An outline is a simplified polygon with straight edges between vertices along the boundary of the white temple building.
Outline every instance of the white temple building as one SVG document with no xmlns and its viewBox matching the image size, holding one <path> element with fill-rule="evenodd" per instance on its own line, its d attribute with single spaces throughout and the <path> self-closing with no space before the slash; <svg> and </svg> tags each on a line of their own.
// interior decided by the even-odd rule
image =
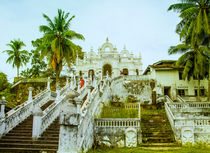
<svg viewBox="0 0 210 153">
<path fill-rule="evenodd" d="M 117 48 L 111 44 L 107 38 L 105 43 L 100 47 L 99 46 L 98 52 L 95 52 L 92 47 L 89 52 L 85 52 L 84 59 L 82 60 L 78 58 L 77 57 L 76 64 L 76 74 L 80 76 L 85 77 L 90 76 L 92 73 L 92 76 L 104 77 L 104 76 L 108 75 L 111 77 L 115 77 L 120 76 L 121 72 L 125 75 L 138 75 L 142 74 L 142 62 L 141 56 L 140 52 L 138 57 L 137 57 L 131 52 L 128 51 L 125 46 L 121 52 L 118 52 Z"/>
</svg>

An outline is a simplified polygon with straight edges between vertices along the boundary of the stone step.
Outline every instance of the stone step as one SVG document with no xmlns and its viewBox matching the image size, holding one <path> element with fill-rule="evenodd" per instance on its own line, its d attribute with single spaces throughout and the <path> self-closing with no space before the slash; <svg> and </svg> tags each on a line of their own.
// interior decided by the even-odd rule
<svg viewBox="0 0 210 153">
<path fill-rule="evenodd" d="M 29 140 L 25 139 L 0 139 L 0 144 L 1 142 L 4 143 L 22 143 L 26 144 L 24 143 L 31 144 L 54 144 L 58 145 L 58 141 L 54 140 L 47 140 L 49 141 L 43 140 L 34 140 L 30 139 L 32 140 L 27 139 Z"/>
<path fill-rule="evenodd" d="M 143 137 L 142 142 L 145 143 L 165 143 L 174 142 L 174 138 L 170 137 Z"/>
<path fill-rule="evenodd" d="M 1 141 L 0 146 L 0 147 L 4 147 L 15 148 L 13 147 L 18 148 L 28 148 L 26 147 L 31 148 L 42 148 L 53 149 L 57 149 L 58 147 L 58 145 L 52 144 L 31 144 L 17 143 L 2 143 Z"/>
<path fill-rule="evenodd" d="M 139 146 L 144 147 L 177 147 L 180 146 L 176 143 L 143 143 Z"/>
<path fill-rule="evenodd" d="M 26 136 L 29 137 L 27 136 L 31 137 L 32 135 L 31 131 L 30 133 L 22 133 L 10 132 L 12 133 L 8 133 L 7 136 Z"/>
<path fill-rule="evenodd" d="M 140 147 L 140 149 L 145 150 L 151 150 L 152 152 L 157 151 L 169 151 L 183 149 L 180 147 Z"/>
<path fill-rule="evenodd" d="M 157 136 L 158 137 L 163 137 L 172 136 L 173 138 L 173 133 L 167 132 L 155 132 L 147 133 L 145 132 L 141 135 L 144 137 L 152 137 L 150 136 L 155 137 Z"/>
<path fill-rule="evenodd" d="M 7 153 L 40 153 L 42 151 L 48 153 L 57 153 L 57 149 L 53 149 L 41 148 L 36 147 L 38 148 L 26 148 L 28 147 L 22 148 L 24 147 L 20 148 L 21 147 L 17 148 L 19 147 L 14 148 L 10 148 L 0 147 L 0 152 Z"/>
</svg>

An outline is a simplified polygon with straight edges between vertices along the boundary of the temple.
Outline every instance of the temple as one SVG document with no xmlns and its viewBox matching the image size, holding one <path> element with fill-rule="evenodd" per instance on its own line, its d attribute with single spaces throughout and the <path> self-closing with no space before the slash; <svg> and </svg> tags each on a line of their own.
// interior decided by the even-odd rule
<svg viewBox="0 0 210 153">
<path fill-rule="evenodd" d="M 76 71 L 77 75 L 85 77 L 92 75 L 93 76 L 99 76 L 103 77 L 107 75 L 111 77 L 115 77 L 121 75 L 119 74 L 130 75 L 140 75 L 142 72 L 142 65 L 141 56 L 140 52 L 138 57 L 137 57 L 131 52 L 128 51 L 125 46 L 123 48 L 121 52 L 118 52 L 117 48 L 110 43 L 108 39 L 109 38 L 106 38 L 106 42 L 100 47 L 99 48 L 97 54 L 93 49 L 93 48 L 87 53 L 85 53 L 83 61 L 82 59 L 77 58 L 76 63 Z"/>
</svg>

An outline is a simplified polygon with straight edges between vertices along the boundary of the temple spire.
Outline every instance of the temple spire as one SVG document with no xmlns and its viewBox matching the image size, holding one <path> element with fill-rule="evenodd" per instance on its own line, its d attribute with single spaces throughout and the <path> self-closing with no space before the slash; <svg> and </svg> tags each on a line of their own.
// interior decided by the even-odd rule
<svg viewBox="0 0 210 153">
<path fill-rule="evenodd" d="M 106 39 L 107 44 L 109 41 L 108 36 Z"/>
</svg>

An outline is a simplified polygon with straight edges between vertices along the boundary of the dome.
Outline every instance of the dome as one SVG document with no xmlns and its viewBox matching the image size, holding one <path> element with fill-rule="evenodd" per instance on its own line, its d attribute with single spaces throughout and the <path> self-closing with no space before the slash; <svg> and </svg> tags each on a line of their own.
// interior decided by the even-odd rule
<svg viewBox="0 0 210 153">
<path fill-rule="evenodd" d="M 113 43 L 112 45 L 109 41 L 107 37 L 106 40 L 106 42 L 104 43 L 100 49 L 100 51 L 105 52 L 109 52 L 114 50 L 114 48 Z"/>
</svg>

